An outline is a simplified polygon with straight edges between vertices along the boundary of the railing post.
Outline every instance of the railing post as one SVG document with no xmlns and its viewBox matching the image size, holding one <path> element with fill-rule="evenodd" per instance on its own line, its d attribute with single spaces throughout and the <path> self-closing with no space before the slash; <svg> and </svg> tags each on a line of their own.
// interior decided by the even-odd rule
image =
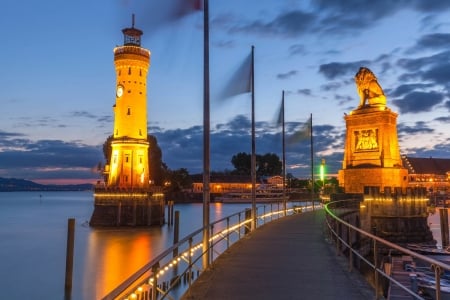
<svg viewBox="0 0 450 300">
<path fill-rule="evenodd" d="M 241 239 L 241 212 L 239 212 L 238 217 L 238 226 L 239 224 L 238 228 L 238 232 L 239 240 Z"/>
<path fill-rule="evenodd" d="M 189 240 L 188 263 L 189 263 L 188 271 L 189 269 L 188 279 L 188 281 L 189 291 L 191 287 L 191 282 L 192 282 L 191 278 L 192 272 L 192 245 L 193 241 L 191 237 Z M 203 253 L 203 255 L 208 255 L 210 251 L 207 249 L 206 253 Z"/>
<path fill-rule="evenodd" d="M 209 265 L 210 264 L 214 261 L 213 257 L 214 253 L 213 254 L 214 240 L 213 241 L 214 234 L 213 232 L 214 226 L 212 223 L 210 230 L 210 240 L 209 245 L 210 249 L 209 253 L 210 251 L 209 263 L 210 261 Z"/>
<path fill-rule="evenodd" d="M 156 300 L 157 298 L 157 275 L 159 267 L 159 263 L 156 263 L 156 264 L 152 266 L 153 279 L 153 283 L 151 297 L 152 300 Z"/>
<path fill-rule="evenodd" d="M 266 205 L 264 205 L 263 208 L 263 216 L 267 215 L 266 214 Z M 265 221 L 265 216 L 263 219 L 263 224 L 267 223 Z"/>
<path fill-rule="evenodd" d="M 254 219 L 255 225 L 255 229 L 258 228 L 258 207 L 255 207 L 255 221 Z"/>
<path fill-rule="evenodd" d="M 340 223 L 336 221 L 335 224 L 336 222 L 336 247 L 337 255 L 340 256 L 340 243 L 341 229 L 341 225 Z"/>
<path fill-rule="evenodd" d="M 379 295 L 378 280 L 378 273 L 377 269 L 378 263 L 377 246 L 377 242 L 374 238 L 373 253 L 374 251 L 374 279 L 375 295 L 375 299 L 379 299 Z"/>
<path fill-rule="evenodd" d="M 440 266 L 432 264 L 431 267 L 434 271 L 435 272 L 436 290 L 436 295 L 435 299 L 437 300 L 441 300 L 441 296 L 440 281 L 440 277 L 442 270 Z"/>
<path fill-rule="evenodd" d="M 352 228 L 348 227 L 348 236 L 349 254 L 349 271 L 351 272 L 353 268 L 353 253 L 351 237 L 351 229 Z"/>
<path fill-rule="evenodd" d="M 270 203 L 270 222 L 272 222 L 273 210 L 272 203 Z"/>
<path fill-rule="evenodd" d="M 245 212 L 245 219 L 246 221 L 251 220 L 251 209 L 246 209 Z M 245 228 L 244 233 L 246 236 L 250 231 L 250 230 L 246 224 L 244 227 Z"/>
<path fill-rule="evenodd" d="M 227 217 L 227 250 L 229 247 L 230 234 L 229 225 L 229 217 Z"/>
</svg>

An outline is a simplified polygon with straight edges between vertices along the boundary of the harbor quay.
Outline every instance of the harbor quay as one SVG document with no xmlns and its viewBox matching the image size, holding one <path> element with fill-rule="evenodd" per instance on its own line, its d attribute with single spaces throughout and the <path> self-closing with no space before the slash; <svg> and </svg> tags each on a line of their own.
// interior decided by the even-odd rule
<svg viewBox="0 0 450 300">
<path fill-rule="evenodd" d="M 204 271 L 182 298 L 183 300 L 202 299 L 352 299 L 371 299 L 374 295 L 373 289 L 358 271 L 350 272 L 345 258 L 337 254 L 335 249 L 330 242 L 324 227 L 325 212 L 322 208 L 314 211 L 288 216 L 269 223 L 256 230 L 237 242 L 218 258 L 208 269 Z"/>
</svg>

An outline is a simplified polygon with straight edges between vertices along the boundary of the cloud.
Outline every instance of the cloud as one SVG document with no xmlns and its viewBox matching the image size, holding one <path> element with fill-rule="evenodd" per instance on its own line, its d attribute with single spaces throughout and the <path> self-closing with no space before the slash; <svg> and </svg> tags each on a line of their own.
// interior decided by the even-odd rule
<svg viewBox="0 0 450 300">
<path fill-rule="evenodd" d="M 281 13 L 273 19 L 269 21 L 264 20 L 246 21 L 242 21 L 240 24 L 232 26 L 229 30 L 230 33 L 237 33 L 256 34 L 264 36 L 292 37 L 296 37 L 308 32 L 313 26 L 317 15 L 299 10 L 292 10 Z"/>
<path fill-rule="evenodd" d="M 71 117 L 80 118 L 82 117 L 90 119 L 97 119 L 97 116 L 96 116 L 91 113 L 87 111 L 74 111 L 72 112 L 71 113 Z"/>
<path fill-rule="evenodd" d="M 423 92 L 415 91 L 405 95 L 405 97 L 392 100 L 392 103 L 400 108 L 400 113 L 417 113 L 431 111 L 433 107 L 442 102 L 443 98 L 443 95 L 439 93 L 431 91 L 432 92 Z"/>
<path fill-rule="evenodd" d="M 389 96 L 396 97 L 400 97 L 406 94 L 408 94 L 414 91 L 419 90 L 423 90 L 433 86 L 434 85 L 428 84 L 420 83 L 417 83 L 413 84 L 404 84 L 400 85 L 389 93 Z"/>
<path fill-rule="evenodd" d="M 435 131 L 434 129 L 429 127 L 427 123 L 422 121 L 418 121 L 412 126 L 410 126 L 402 124 L 398 124 L 397 128 L 399 133 L 399 137 L 415 135 L 417 134 L 421 134 L 434 133 Z"/>
<path fill-rule="evenodd" d="M 285 73 L 278 74 L 276 75 L 277 79 L 281 79 L 282 80 L 287 79 L 291 77 L 296 75 L 299 72 L 295 70 L 291 70 Z"/>
<path fill-rule="evenodd" d="M 305 46 L 301 44 L 294 44 L 289 47 L 289 53 L 291 56 L 296 55 L 306 55 L 307 53 Z"/>
<path fill-rule="evenodd" d="M 71 142 L 66 142 L 58 140 L 47 140 L 33 141 L 25 139 L 18 139 L 14 137 L 14 133 L 9 135 L 4 135 L 0 137 L 0 161 L 2 161 L 0 168 L 0 177 L 12 177 L 30 179 L 48 178 L 63 179 L 71 178 L 78 179 L 83 178 L 89 181 L 99 177 L 97 174 L 93 174 L 91 169 L 104 160 L 101 146 L 92 146 Z"/>
<path fill-rule="evenodd" d="M 320 65 L 318 72 L 330 80 L 333 80 L 340 77 L 348 77 L 350 74 L 353 78 L 360 67 L 369 65 L 370 61 L 362 60 L 364 61 L 359 61 L 348 63 L 344 63 L 334 62 Z"/>
<path fill-rule="evenodd" d="M 251 153 L 251 121 L 243 115 L 238 115 L 225 123 L 219 124 L 211 129 L 210 142 L 210 164 L 213 171 L 232 170 L 231 157 L 240 152 Z M 203 132 L 197 128 L 161 131 L 154 134 L 163 153 L 163 161 L 172 169 L 183 167 L 188 169 L 191 174 L 202 172 L 203 162 Z M 256 122 L 256 154 L 274 153 L 282 158 L 282 145 L 281 130 L 277 128 L 270 122 Z M 332 154 L 331 149 L 337 145 L 343 146 L 343 140 L 336 141 L 336 136 L 340 135 L 332 125 L 322 125 L 313 128 L 318 137 L 318 151 L 330 152 L 327 157 Z M 287 164 L 303 164 L 310 165 L 310 158 L 309 141 L 303 141 L 293 145 L 289 145 L 286 149 Z M 286 136 L 291 134 L 304 122 L 288 122 L 285 124 Z M 338 154 L 339 160 L 330 159 L 330 168 L 335 174 L 341 165 L 342 154 Z M 308 177 L 310 173 L 310 169 L 296 169 L 291 171 L 295 176 Z M 185 140 L 189 137 L 189 143 Z"/>
<path fill-rule="evenodd" d="M 416 43 L 416 45 L 411 49 L 416 51 L 428 49 L 446 49 L 450 48 L 450 34 L 446 33 L 435 33 L 431 34 L 427 34 L 420 37 Z"/>
<path fill-rule="evenodd" d="M 312 94 L 312 93 L 311 89 L 299 89 L 298 91 L 297 89 L 297 94 L 307 96 L 311 96 Z"/>
</svg>

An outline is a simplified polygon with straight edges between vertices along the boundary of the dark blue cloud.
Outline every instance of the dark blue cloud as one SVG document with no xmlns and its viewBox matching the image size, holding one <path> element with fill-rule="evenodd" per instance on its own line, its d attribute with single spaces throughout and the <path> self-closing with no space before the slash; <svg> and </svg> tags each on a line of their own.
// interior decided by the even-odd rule
<svg viewBox="0 0 450 300">
<path fill-rule="evenodd" d="M 10 138 L 11 135 L 6 138 L 0 137 L 0 162 L 0 177 L 11 177 L 31 179 L 46 179 L 53 178 L 57 179 L 78 178 L 90 179 L 99 177 L 92 171 L 103 159 L 103 155 L 101 146 L 91 146 L 70 142 L 65 142 L 57 140 L 47 140 L 33 141 L 25 139 Z"/>
<path fill-rule="evenodd" d="M 431 111 L 435 106 L 441 103 L 444 98 L 442 94 L 435 92 L 423 92 L 415 91 L 405 95 L 405 97 L 392 100 L 392 103 L 400 108 L 400 113 L 418 113 L 427 111 Z"/>
</svg>

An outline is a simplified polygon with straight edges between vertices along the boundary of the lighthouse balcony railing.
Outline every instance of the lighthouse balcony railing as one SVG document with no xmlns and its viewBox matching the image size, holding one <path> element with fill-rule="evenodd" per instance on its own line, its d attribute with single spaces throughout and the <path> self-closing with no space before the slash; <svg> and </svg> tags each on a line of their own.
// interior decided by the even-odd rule
<svg viewBox="0 0 450 300">
<path fill-rule="evenodd" d="M 125 54 L 135 54 L 147 57 L 148 58 L 150 57 L 150 53 L 149 50 L 146 49 L 138 46 L 134 46 L 126 45 L 124 46 L 120 46 L 115 48 L 114 51 L 115 56 Z"/>
</svg>

